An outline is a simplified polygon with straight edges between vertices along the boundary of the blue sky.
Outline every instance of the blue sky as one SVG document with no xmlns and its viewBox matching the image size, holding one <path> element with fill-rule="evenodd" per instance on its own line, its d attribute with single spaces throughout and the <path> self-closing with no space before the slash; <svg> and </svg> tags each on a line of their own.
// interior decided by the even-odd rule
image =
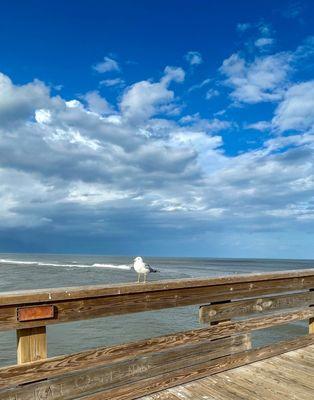
<svg viewBox="0 0 314 400">
<path fill-rule="evenodd" d="M 81 252 L 86 253 L 232 257 L 314 258 L 314 30 L 314 3 L 310 1 L 157 1 L 93 1 L 32 1 L 2 1 L 0 12 L 0 252 Z"/>
</svg>

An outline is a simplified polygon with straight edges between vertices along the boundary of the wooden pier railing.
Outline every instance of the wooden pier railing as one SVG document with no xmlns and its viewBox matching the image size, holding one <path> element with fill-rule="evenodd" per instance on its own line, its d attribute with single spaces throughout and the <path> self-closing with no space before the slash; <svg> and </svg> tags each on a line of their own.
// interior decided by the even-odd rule
<svg viewBox="0 0 314 400">
<path fill-rule="evenodd" d="M 91 400 L 106 399 L 119 400 L 135 398 L 212 374 L 313 344 L 314 340 L 314 269 L 234 276 L 204 279 L 188 279 L 136 284 L 129 284 L 23 291 L 0 294 L 0 331 L 17 330 L 17 365 L 0 368 L 0 400 L 51 400 L 82 399 Z M 102 317 L 185 306 L 200 305 L 199 314 L 201 323 L 205 324 L 201 328 L 135 342 L 90 350 L 68 355 L 47 358 L 47 347 L 46 330 L 48 325 Z M 252 331 L 290 323 L 299 320 L 309 320 L 309 334 L 300 337 L 257 348 L 252 348 L 250 337 Z"/>
</svg>

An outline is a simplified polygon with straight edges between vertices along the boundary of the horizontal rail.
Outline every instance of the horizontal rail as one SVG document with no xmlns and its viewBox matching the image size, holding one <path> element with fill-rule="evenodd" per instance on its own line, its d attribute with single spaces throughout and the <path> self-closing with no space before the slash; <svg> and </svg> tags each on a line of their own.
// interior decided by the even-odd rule
<svg viewBox="0 0 314 400">
<path fill-rule="evenodd" d="M 201 323 L 207 323 L 222 320 L 226 320 L 237 317 L 243 317 L 252 314 L 257 314 L 273 312 L 279 310 L 309 306 L 314 303 L 314 291 L 309 291 L 307 292 L 297 293 L 274 296 L 262 297 L 245 300 L 238 300 L 225 303 L 206 305 L 200 307 L 199 315 Z"/>
<path fill-rule="evenodd" d="M 253 298 L 257 296 L 309 290 L 314 287 L 314 270 L 305 271 L 272 274 L 272 278 L 266 277 L 259 274 L 245 275 L 241 279 L 238 275 L 233 283 L 230 277 L 202 280 L 185 280 L 175 281 L 165 284 L 161 282 L 146 284 L 129 285 L 129 292 L 113 294 L 117 287 L 113 286 L 102 289 L 102 297 L 97 289 L 98 296 L 94 297 L 95 293 L 94 289 L 87 289 L 85 294 L 89 293 L 90 297 L 77 298 L 73 299 L 71 290 L 65 300 L 54 300 L 55 296 L 47 296 L 52 298 L 45 301 L 45 306 L 50 305 L 54 307 L 53 318 L 35 320 L 19 321 L 17 317 L 17 308 L 21 303 L 10 305 L 0 305 L 0 330 L 21 329 L 74 321 L 110 316 L 184 306 L 197 305 L 210 302 L 237 299 Z M 33 294 L 29 296 L 27 306 L 39 306 L 44 303 L 34 303 L 38 296 Z M 77 297 L 76 291 L 73 297 Z"/>
<path fill-rule="evenodd" d="M 269 282 L 284 279 L 314 277 L 314 268 L 311 269 L 301 270 L 280 271 L 268 273 L 241 274 L 210 278 L 206 278 L 170 280 L 166 280 L 154 282 L 135 284 L 130 283 L 113 285 L 98 285 L 63 288 L 50 288 L 24 291 L 4 292 L 0 293 L 0 306 L 33 304 L 45 303 L 55 301 L 63 301 L 112 296 L 140 293 L 148 293 L 161 291 L 174 290 L 189 289 L 239 283 L 251 283 L 265 281 Z"/>
<path fill-rule="evenodd" d="M 252 350 L 245 350 L 228 355 L 212 359 L 209 353 L 198 354 L 185 360 L 184 356 L 179 359 L 179 363 L 163 363 L 163 353 L 154 353 L 154 361 L 150 363 L 144 358 L 142 364 L 135 360 L 129 364 L 125 363 L 119 364 L 118 369 L 112 374 L 100 368 L 93 368 L 74 374 L 67 374 L 62 377 L 51 378 L 46 381 L 36 382 L 23 386 L 18 386 L 11 389 L 0 390 L 0 400 L 16 399 L 31 400 L 35 399 L 38 393 L 49 394 L 49 397 L 43 397 L 52 400 L 77 399 L 100 400 L 106 399 L 115 400 L 128 400 L 137 398 L 142 395 L 159 391 L 169 387 L 243 365 L 306 346 L 314 343 L 314 335 L 309 335 L 304 337 L 267 346 Z M 215 342 L 206 344 L 211 347 Z M 176 357 L 174 353 L 170 353 Z"/>
<path fill-rule="evenodd" d="M 282 325 L 301 320 L 309 320 L 309 333 L 311 333 L 314 319 L 314 269 L 304 270 L 227 276 L 205 279 L 189 279 L 153 282 L 146 284 L 99 285 L 74 288 L 44 289 L 21 292 L 9 292 L 0 294 L 0 331 L 15 329 L 17 334 L 17 353 L 18 365 L 0 368 L 0 400 L 31 400 L 42 398 L 53 400 L 79 399 L 94 400 L 106 398 L 113 400 L 134 399 L 140 395 L 171 386 L 181 381 L 188 381 L 289 350 L 305 346 L 314 342 L 313 334 L 290 341 L 280 342 L 271 346 L 252 350 L 251 331 Z M 193 305 L 200 305 L 200 321 L 212 324 L 207 327 L 150 339 L 51 358 L 47 358 L 47 343 L 46 326 L 66 322 Z M 252 318 L 237 320 L 232 319 L 258 313 L 264 314 Z M 281 312 L 288 308 L 290 312 Z"/>
<path fill-rule="evenodd" d="M 85 368 L 96 367 L 106 364 L 125 360 L 129 358 L 148 354 L 153 352 L 158 353 L 175 347 L 200 343 L 204 344 L 207 341 L 220 339 L 235 335 L 245 334 L 255 330 L 264 329 L 274 326 L 278 326 L 300 320 L 308 319 L 314 315 L 314 310 L 307 309 L 298 311 L 276 314 L 271 316 L 265 317 L 252 318 L 244 321 L 232 322 L 228 322 L 217 325 L 207 327 L 168 335 L 116 346 L 100 348 L 69 355 L 61 356 L 26 364 L 0 368 L 0 388 L 5 387 L 9 384 L 18 384 L 30 382 L 80 370 Z"/>
<path fill-rule="evenodd" d="M 79 400 L 101 400 L 105 399 L 116 400 L 128 400 L 133 399 L 153 393 L 159 392 L 168 388 L 183 384 L 188 382 L 231 369 L 269 358 L 290 351 L 314 344 L 314 335 L 309 335 L 301 338 L 285 341 L 232 355 L 208 362 L 198 364 L 179 370 L 172 371 L 159 376 L 150 377 L 139 381 L 133 381 L 126 382 L 123 386 L 100 392 L 90 395 L 80 397 Z"/>
<path fill-rule="evenodd" d="M 236 336 L 219 339 L 215 341 L 210 340 L 193 343 L 186 345 L 175 345 L 163 348 L 163 350 L 158 352 L 150 350 L 148 346 L 146 353 L 142 354 L 134 351 L 131 344 L 129 345 L 130 353 L 127 353 L 119 359 L 114 357 L 107 357 L 106 361 L 98 362 L 86 364 L 79 360 L 81 366 L 74 374 L 71 370 L 68 365 L 63 366 L 62 375 L 58 374 L 52 369 L 50 374 L 42 373 L 23 374 L 7 376 L 4 379 L 0 387 L 13 387 L 17 384 L 23 384 L 36 381 L 59 376 L 57 382 L 62 384 L 64 388 L 67 382 L 71 386 L 73 376 L 82 381 L 86 380 L 86 376 L 90 376 L 91 371 L 96 376 L 108 376 L 110 381 L 108 384 L 113 384 L 117 382 L 122 375 L 126 375 L 132 373 L 132 375 L 139 375 L 153 368 L 164 367 L 165 363 L 179 363 L 186 366 L 190 362 L 203 356 L 207 357 L 208 360 L 224 356 L 248 349 L 247 335 L 238 335 Z M 94 385 L 94 389 L 101 384 L 100 378 Z M 71 372 L 69 380 L 66 376 Z M 181 367 L 176 364 L 176 368 Z M 30 372 L 30 366 L 27 371 Z"/>
</svg>

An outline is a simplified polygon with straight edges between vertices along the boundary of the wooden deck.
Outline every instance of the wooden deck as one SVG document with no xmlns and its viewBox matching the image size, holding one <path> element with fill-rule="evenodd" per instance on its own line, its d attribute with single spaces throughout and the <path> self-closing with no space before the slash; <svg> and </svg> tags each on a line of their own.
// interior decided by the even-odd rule
<svg viewBox="0 0 314 400">
<path fill-rule="evenodd" d="M 311 400 L 314 398 L 314 344 L 307 347 L 264 360 L 240 367 L 182 385 L 148 396 L 143 397 L 139 400 L 245 400 Z"/>
<path fill-rule="evenodd" d="M 189 279 L 130 284 L 86 286 L 75 288 L 62 288 L 0 293 L 0 331 L 16 330 L 17 342 L 17 364 L 0 368 L 0 400 L 135 400 L 147 395 L 146 400 L 168 399 L 173 400 L 248 399 L 253 400 L 314 399 L 314 373 L 312 352 L 314 347 L 314 268 L 309 270 L 296 270 L 209 278 Z M 122 340 L 125 327 L 123 315 L 186 306 L 194 306 L 190 311 L 198 314 L 200 326 L 196 328 L 145 339 L 129 343 L 122 343 L 49 358 L 47 352 L 48 342 L 46 333 L 50 325 L 110 316 L 121 316 L 119 321 Z M 258 347 L 251 339 L 253 332 L 286 325 L 298 321 L 306 321 L 309 329 L 301 336 L 290 338 L 280 336 L 275 343 Z"/>
</svg>

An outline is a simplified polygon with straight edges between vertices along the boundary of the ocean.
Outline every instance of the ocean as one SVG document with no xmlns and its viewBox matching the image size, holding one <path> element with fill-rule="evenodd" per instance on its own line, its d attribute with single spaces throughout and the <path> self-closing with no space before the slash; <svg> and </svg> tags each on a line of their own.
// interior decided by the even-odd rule
<svg viewBox="0 0 314 400">
<path fill-rule="evenodd" d="M 82 255 L 26 254 L 2 254 L 0 256 L 0 292 L 41 288 L 64 287 L 98 284 L 117 284 L 125 282 L 135 282 L 137 278 L 136 273 L 131 268 L 133 257 Z M 147 338 L 200 327 L 198 320 L 198 306 L 191 306 L 172 309 L 95 319 L 64 324 L 48 327 L 48 357 L 76 352 L 101 346 L 105 346 Z M 314 267 L 314 260 L 235 259 L 199 258 L 166 258 L 144 257 L 145 261 L 161 272 L 149 275 L 148 280 L 152 281 L 158 280 L 196 277 L 210 277 L 231 274 L 277 271 L 292 269 L 305 269 Z M 305 334 L 307 330 L 307 322 L 298 322 L 254 333 L 253 338 L 255 346 L 271 343 L 277 340 L 283 340 Z M 14 331 L 0 332 L 0 365 L 8 365 L 16 363 L 16 339 Z"/>
</svg>

